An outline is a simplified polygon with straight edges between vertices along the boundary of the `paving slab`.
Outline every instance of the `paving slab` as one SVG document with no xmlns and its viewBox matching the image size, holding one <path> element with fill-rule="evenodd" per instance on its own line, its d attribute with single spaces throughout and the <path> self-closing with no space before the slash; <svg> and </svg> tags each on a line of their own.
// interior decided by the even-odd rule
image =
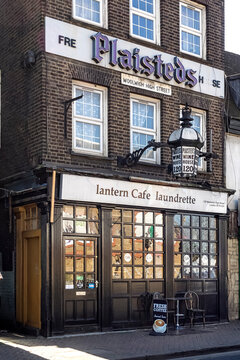
<svg viewBox="0 0 240 360">
<path fill-rule="evenodd" d="M 6 332 L 0 332 L 0 360 L 108 360 L 151 360 L 170 359 L 171 357 L 182 356 L 219 351 L 225 351 L 231 349 L 240 349 L 240 320 L 227 323 L 220 323 L 212 325 L 206 325 L 206 327 L 196 326 L 192 328 L 186 327 L 179 330 L 170 329 L 167 334 L 160 336 L 150 336 L 151 329 L 145 329 L 126 331 L 117 331 L 101 333 L 76 334 L 72 335 L 58 336 L 46 338 L 40 336 L 34 337 L 18 334 Z"/>
</svg>

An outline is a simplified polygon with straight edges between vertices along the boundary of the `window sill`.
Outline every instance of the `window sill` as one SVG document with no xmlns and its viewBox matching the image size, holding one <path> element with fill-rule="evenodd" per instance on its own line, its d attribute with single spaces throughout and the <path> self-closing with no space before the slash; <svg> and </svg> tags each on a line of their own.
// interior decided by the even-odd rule
<svg viewBox="0 0 240 360">
<path fill-rule="evenodd" d="M 76 156 L 87 158 L 95 159 L 98 160 L 98 159 L 100 160 L 111 161 L 115 160 L 115 158 L 102 155 L 88 154 L 78 152 L 71 150 L 70 153 L 71 155 Z"/>
<path fill-rule="evenodd" d="M 102 25 L 88 22 L 81 19 L 75 18 L 77 17 L 70 16 L 69 19 L 73 25 L 81 26 L 81 27 L 92 30 L 99 32 L 102 32 L 104 29 L 104 33 L 111 34 L 111 33 L 107 28 L 105 24 Z"/>
</svg>

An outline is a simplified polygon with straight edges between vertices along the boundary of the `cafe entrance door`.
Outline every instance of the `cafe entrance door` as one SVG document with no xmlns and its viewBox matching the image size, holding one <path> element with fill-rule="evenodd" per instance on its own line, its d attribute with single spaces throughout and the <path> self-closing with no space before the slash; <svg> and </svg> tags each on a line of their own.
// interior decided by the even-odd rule
<svg viewBox="0 0 240 360">
<path fill-rule="evenodd" d="M 64 237 L 65 251 L 65 311 L 65 324 L 85 324 L 96 323 L 98 320 L 98 273 L 97 238 L 95 237 L 88 238 L 88 237 L 81 238 L 75 237 Z"/>
</svg>

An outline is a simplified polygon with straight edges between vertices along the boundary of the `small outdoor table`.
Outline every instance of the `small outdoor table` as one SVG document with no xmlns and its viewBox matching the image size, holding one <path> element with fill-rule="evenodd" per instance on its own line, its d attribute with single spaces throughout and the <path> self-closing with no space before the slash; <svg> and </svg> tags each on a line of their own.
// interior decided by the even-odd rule
<svg viewBox="0 0 240 360">
<path fill-rule="evenodd" d="M 187 299 L 184 297 L 173 297 L 171 298 L 166 298 L 167 301 L 172 301 L 176 302 L 176 314 L 175 312 L 176 320 L 176 328 L 179 328 L 180 326 L 179 322 L 179 318 L 184 316 L 184 314 L 180 314 L 179 309 L 180 311 L 180 301 Z"/>
</svg>

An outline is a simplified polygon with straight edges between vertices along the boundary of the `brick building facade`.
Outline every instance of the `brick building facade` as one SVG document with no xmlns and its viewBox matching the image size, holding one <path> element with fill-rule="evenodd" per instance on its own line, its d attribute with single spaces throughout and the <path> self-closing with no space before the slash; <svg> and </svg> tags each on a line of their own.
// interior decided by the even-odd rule
<svg viewBox="0 0 240 360">
<path fill-rule="evenodd" d="M 6 219 L 1 226 L 2 271 L 13 273 L 15 279 L 14 294 L 16 306 L 6 320 L 19 325 L 40 330 L 45 335 L 75 330 L 133 327 L 148 323 L 149 319 L 139 318 L 138 299 L 142 293 L 159 291 L 164 297 L 171 297 L 191 289 L 198 292 L 202 306 L 206 308 L 208 321 L 226 320 L 228 316 L 226 276 L 227 270 L 227 228 L 226 205 L 228 192 L 225 186 L 224 157 L 224 1 L 152 0 L 127 1 L 99 0 L 40 1 L 33 5 L 25 0 L 14 2 L 11 7 L 3 0 L 1 15 L 2 40 L 0 47 L 2 82 L 0 172 L 0 185 L 2 189 L 1 218 Z M 130 168 L 118 166 L 117 158 L 146 145 L 151 138 L 164 142 L 179 125 L 180 110 L 186 103 L 190 106 L 194 120 L 194 126 L 205 138 L 204 151 L 217 153 L 219 158 L 210 162 L 200 161 L 198 175 L 189 179 L 174 177 L 171 171 L 171 153 L 168 148 L 146 152 L 139 164 Z M 188 196 L 195 199 L 191 205 Z"/>
</svg>

